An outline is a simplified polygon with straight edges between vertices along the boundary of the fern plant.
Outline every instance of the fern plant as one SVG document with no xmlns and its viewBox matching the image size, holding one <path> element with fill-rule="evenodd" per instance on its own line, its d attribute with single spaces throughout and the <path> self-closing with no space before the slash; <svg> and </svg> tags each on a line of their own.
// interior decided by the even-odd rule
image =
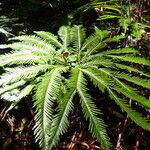
<svg viewBox="0 0 150 150">
<path fill-rule="evenodd" d="M 62 26 L 58 32 L 58 36 L 53 35 L 52 33 L 41 31 L 35 32 L 35 35 L 26 36 L 26 35 L 14 37 L 10 39 L 11 43 L 6 45 L 1 45 L 0 49 L 11 48 L 12 52 L 7 52 L 0 56 L 0 66 L 3 67 L 5 72 L 0 77 L 0 93 L 3 98 L 7 100 L 11 99 L 12 104 L 11 108 L 19 102 L 24 97 L 32 92 L 34 101 L 35 113 L 35 126 L 34 128 L 35 138 L 40 144 L 43 150 L 49 150 L 59 142 L 60 136 L 66 132 L 69 125 L 68 115 L 74 107 L 74 98 L 77 94 L 80 98 L 80 104 L 85 118 L 89 123 L 89 132 L 100 142 L 102 147 L 107 150 L 111 149 L 112 144 L 111 143 L 107 133 L 107 127 L 102 118 L 102 111 L 96 106 L 95 101 L 89 93 L 90 90 L 87 85 L 89 81 L 102 92 L 107 91 L 110 97 L 122 110 L 126 112 L 131 119 L 138 125 L 147 130 L 150 130 L 150 122 L 143 118 L 141 114 L 131 108 L 127 101 L 131 99 L 147 110 L 150 108 L 150 101 L 144 97 L 136 90 L 134 85 L 141 86 L 150 90 L 150 83 L 148 82 L 149 74 L 135 67 L 135 64 L 150 66 L 150 61 L 140 57 L 137 50 L 130 48 L 125 48 L 107 49 L 107 45 L 108 43 L 117 41 L 123 38 L 122 36 L 115 36 L 109 39 L 109 31 L 102 31 L 95 27 L 95 33 L 87 38 L 84 28 L 81 26 L 68 27 L 70 26 Z M 141 75 L 139 76 L 134 76 L 135 73 Z"/>
</svg>

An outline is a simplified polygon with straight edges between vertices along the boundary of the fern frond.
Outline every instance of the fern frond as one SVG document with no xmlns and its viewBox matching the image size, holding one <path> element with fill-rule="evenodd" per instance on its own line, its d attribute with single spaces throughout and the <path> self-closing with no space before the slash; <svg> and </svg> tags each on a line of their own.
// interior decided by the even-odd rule
<svg viewBox="0 0 150 150">
<path fill-rule="evenodd" d="M 115 66 L 120 69 L 122 69 L 131 73 L 132 72 L 139 73 L 141 75 L 148 77 L 150 77 L 150 72 L 149 74 L 143 71 L 144 70 L 139 70 L 138 68 L 130 66 L 124 65 L 126 64 L 121 64 L 115 63 Z"/>
<path fill-rule="evenodd" d="M 97 71 L 97 69 L 93 67 L 90 67 L 86 69 L 81 69 L 83 73 L 87 74 L 85 75 L 89 75 L 88 76 L 95 86 L 98 87 L 103 93 L 106 89 L 108 84 L 110 84 L 110 78 L 109 80 L 108 76 L 103 76 L 105 75 L 100 73 L 102 72 Z"/>
<path fill-rule="evenodd" d="M 122 60 L 120 61 L 125 61 L 133 63 L 142 64 L 143 65 L 150 66 L 150 61 L 140 57 L 132 56 L 128 55 L 127 57 L 127 55 L 123 56 L 109 55 L 106 55 L 112 58 Z"/>
<path fill-rule="evenodd" d="M 37 66 L 23 67 L 9 68 L 4 69 L 8 72 L 2 74 L 0 77 L 0 85 L 3 85 L 10 84 L 23 79 L 29 79 L 34 78 L 37 74 L 38 76 L 38 73 L 44 72 L 49 69 L 53 68 L 53 66 L 49 65 L 39 65 Z"/>
<path fill-rule="evenodd" d="M 4 98 L 6 97 L 2 95 L 3 98 L 8 101 L 11 101 L 11 105 L 6 109 L 8 110 L 5 110 L 6 113 L 10 111 L 11 110 L 16 107 L 16 106 L 22 99 L 30 94 L 34 87 L 35 86 L 31 84 L 29 85 L 28 85 L 23 89 L 21 91 L 16 97 L 17 98 L 13 99 L 13 102 L 11 98 L 12 97 Z M 4 93 L 7 94 L 7 93 L 8 92 Z"/>
<path fill-rule="evenodd" d="M 121 27 L 123 28 L 125 33 L 127 32 L 125 31 L 127 31 L 129 26 L 131 22 L 131 19 L 123 17 L 120 17 L 119 22 Z"/>
<path fill-rule="evenodd" d="M 120 16 L 108 14 L 104 14 L 97 19 L 98 20 L 104 20 L 109 19 L 120 18 Z"/>
<path fill-rule="evenodd" d="M 73 27 L 71 31 L 71 34 L 72 40 L 74 44 L 75 49 L 77 49 L 77 52 L 81 50 L 81 47 L 83 42 L 85 38 L 85 32 L 82 26 L 77 26 L 77 25 Z"/>
<path fill-rule="evenodd" d="M 85 41 L 82 46 L 81 50 L 86 50 L 91 48 L 91 43 L 93 47 L 93 43 L 98 44 L 99 42 L 99 40 L 98 35 L 97 37 L 94 33 L 93 35 L 89 36 Z"/>
<path fill-rule="evenodd" d="M 114 81 L 113 83 L 115 84 L 111 87 L 108 88 L 113 88 L 113 89 L 117 91 L 115 92 L 119 92 L 123 94 L 133 100 L 136 101 L 144 106 L 149 108 L 150 106 L 150 104 L 148 100 L 144 97 L 140 95 L 139 94 L 139 93 L 134 90 L 131 86 L 129 86 L 123 82 L 121 81 L 109 72 L 109 70 L 100 68 L 96 71 L 100 70 L 99 71 L 104 73 L 105 73 L 105 74 L 110 76 Z M 115 83 L 116 81 L 116 85 Z"/>
<path fill-rule="evenodd" d="M 34 55 L 29 51 L 19 51 L 15 52 L 14 50 L 14 52 L 3 55 L 0 56 L 0 66 L 10 65 L 17 64 L 22 64 L 20 65 L 27 64 L 31 64 L 40 63 L 38 64 L 42 63 L 41 64 L 45 63 L 45 62 L 47 59 L 41 56 L 38 56 Z"/>
<path fill-rule="evenodd" d="M 83 63 L 85 60 L 86 59 L 89 57 L 90 57 L 90 55 L 94 53 L 99 50 L 100 50 L 105 47 L 106 47 L 106 44 L 103 42 L 99 42 L 98 38 L 97 40 L 90 44 L 87 50 L 81 60 L 82 60 Z"/>
<path fill-rule="evenodd" d="M 94 65 L 97 69 L 97 66 L 102 66 L 107 67 L 114 66 L 114 61 L 113 63 L 111 59 L 107 59 L 103 57 L 99 57 L 98 59 L 98 57 L 94 59 L 91 58 L 93 57 L 90 58 L 88 58 L 92 60 L 86 60 L 86 62 L 83 62 L 83 67 L 92 67 L 93 66 L 94 68 Z"/>
<path fill-rule="evenodd" d="M 142 105 L 146 107 L 144 108 L 150 108 L 150 104 L 149 100 L 142 96 L 136 91 L 135 92 L 135 88 L 134 90 L 133 88 L 128 86 L 123 83 L 121 83 L 122 85 L 122 87 L 116 86 L 112 88 L 117 92 L 122 93 L 122 94 L 136 102 L 137 102 Z"/>
<path fill-rule="evenodd" d="M 17 40 L 21 41 L 26 44 L 30 45 L 34 45 L 39 47 L 43 47 L 48 50 L 52 53 L 56 53 L 55 49 L 53 47 L 50 43 L 48 43 L 42 39 L 34 35 L 30 36 L 29 34 L 29 36 L 23 35 L 21 36 L 14 37 L 9 39 L 12 40 Z"/>
<path fill-rule="evenodd" d="M 3 86 L 5 87 L 0 88 L 0 95 L 4 93 L 12 90 L 24 85 L 26 82 L 23 80 L 20 81 L 11 85 Z"/>
<path fill-rule="evenodd" d="M 107 37 L 109 36 L 110 31 L 106 30 L 100 30 L 99 28 L 95 27 L 95 33 L 98 37 L 99 35 L 100 41 L 101 41 Z"/>
<path fill-rule="evenodd" d="M 142 117 L 141 114 L 133 110 L 129 105 L 129 104 L 126 103 L 125 100 L 118 98 L 113 91 L 109 89 L 109 93 L 111 98 L 114 100 L 115 100 L 116 104 L 120 106 L 122 110 L 126 112 L 129 117 L 138 125 L 142 127 L 142 128 L 147 130 L 150 131 L 150 122 Z"/>
<path fill-rule="evenodd" d="M 116 49 L 108 50 L 98 53 L 91 55 L 90 56 L 86 58 L 87 59 L 83 61 L 87 62 L 92 61 L 98 61 L 99 58 L 99 65 L 101 63 L 101 59 L 104 60 L 104 59 L 113 62 L 111 63 L 115 63 L 113 60 L 108 58 L 104 57 L 106 54 L 106 56 L 110 54 L 123 54 L 134 53 L 138 53 L 138 51 L 134 49 L 130 48 L 124 48 L 120 49 Z"/>
<path fill-rule="evenodd" d="M 53 69 L 42 77 L 40 82 L 37 86 L 37 88 L 34 99 L 35 100 L 34 105 L 36 108 L 35 122 L 36 122 L 34 129 L 35 136 L 37 142 L 39 139 L 40 145 L 41 145 L 43 149 L 48 149 L 49 133 L 49 128 L 52 122 L 51 122 L 53 118 L 53 109 L 52 107 L 57 98 L 59 92 L 58 92 L 60 88 L 61 78 L 60 74 L 61 68 L 57 68 Z"/>
<path fill-rule="evenodd" d="M 101 143 L 102 147 L 108 150 L 110 149 L 112 145 L 111 146 L 110 140 L 107 134 L 106 125 L 102 119 L 97 117 L 100 115 L 102 115 L 101 114 L 100 110 L 96 108 L 95 104 L 93 103 L 92 98 L 88 93 L 86 86 L 86 81 L 83 76 L 83 74 L 84 73 L 80 72 L 78 78 L 77 91 L 79 95 L 81 100 L 80 100 L 84 115 L 87 121 L 88 119 L 89 121 L 89 129 L 92 135 L 96 137 L 99 142 Z"/>
<path fill-rule="evenodd" d="M 123 54 L 134 53 L 138 53 L 138 51 L 132 48 L 122 48 L 118 49 L 115 49 L 104 51 L 98 54 L 101 55 L 114 54 Z M 96 55 L 98 55 L 97 53 Z"/>
<path fill-rule="evenodd" d="M 34 31 L 36 34 L 42 38 L 48 40 L 46 41 L 57 47 L 62 48 L 62 44 L 58 41 L 58 37 L 53 34 L 49 32 L 39 31 Z"/>
<path fill-rule="evenodd" d="M 60 27 L 60 28 L 58 32 L 58 36 L 59 34 L 61 41 L 62 39 L 63 44 L 62 42 L 63 46 L 63 50 L 67 51 L 68 49 L 67 48 L 71 41 L 71 28 L 67 26 L 64 26 Z"/>
<path fill-rule="evenodd" d="M 105 39 L 103 42 L 107 43 L 114 42 L 118 42 L 120 40 L 125 38 L 125 36 L 121 35 L 116 35 L 116 36 L 109 38 Z"/>
<path fill-rule="evenodd" d="M 121 73 L 114 71 L 110 71 L 112 72 L 114 76 L 119 78 L 124 79 L 137 85 L 139 85 L 145 88 L 150 89 L 150 82 L 139 77 L 136 77 L 129 74 Z"/>
<path fill-rule="evenodd" d="M 71 73 L 71 77 L 67 80 L 67 91 L 65 93 L 64 97 L 61 98 L 58 107 L 58 112 L 55 116 L 51 125 L 50 132 L 49 131 L 50 135 L 49 146 L 47 147 L 52 148 L 52 146 L 57 144 L 59 139 L 62 134 L 66 132 L 69 125 L 68 118 L 69 112 L 73 109 L 73 105 L 72 101 L 74 96 L 76 93 L 76 89 L 78 82 L 77 83 L 78 79 L 79 70 L 75 68 L 76 69 L 72 69 Z"/>
<path fill-rule="evenodd" d="M 20 42 L 15 42 L 15 43 L 4 45 L 0 45 L 1 50 L 2 49 L 9 48 L 16 50 L 19 50 L 23 52 L 28 51 L 38 55 L 38 54 L 41 55 L 42 54 L 43 55 L 47 55 L 52 56 L 51 52 L 46 49 L 44 48 L 46 47 L 35 46 L 37 45 L 31 45 Z M 20 51 L 14 51 L 16 53 Z"/>
</svg>

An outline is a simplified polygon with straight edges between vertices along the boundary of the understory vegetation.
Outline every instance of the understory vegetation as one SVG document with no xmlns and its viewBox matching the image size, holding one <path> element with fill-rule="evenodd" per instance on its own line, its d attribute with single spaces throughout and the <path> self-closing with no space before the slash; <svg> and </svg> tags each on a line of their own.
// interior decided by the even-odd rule
<svg viewBox="0 0 150 150">
<path fill-rule="evenodd" d="M 77 1 L 57 1 L 41 0 L 37 1 L 31 0 L 26 1 L 20 0 L 13 1 L 15 2 L 7 1 L 1 3 L 0 30 L 1 35 L 0 54 L 0 138 L 0 149 L 5 150 L 16 150 L 20 149 L 29 150 L 49 150 L 66 149 L 70 150 L 83 149 L 98 150 L 96 149 L 114 150 L 128 149 L 139 150 L 149 150 L 150 146 L 149 142 L 150 128 L 150 52 L 150 30 L 149 1 L 142 1 L 138 0 L 132 1 L 105 0 Z"/>
</svg>

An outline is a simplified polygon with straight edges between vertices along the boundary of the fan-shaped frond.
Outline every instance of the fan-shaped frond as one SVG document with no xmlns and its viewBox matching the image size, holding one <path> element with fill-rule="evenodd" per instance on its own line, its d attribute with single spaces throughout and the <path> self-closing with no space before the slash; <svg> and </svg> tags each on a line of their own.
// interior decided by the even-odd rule
<svg viewBox="0 0 150 150">
<path fill-rule="evenodd" d="M 85 118 L 87 119 L 85 120 L 89 120 L 89 129 L 92 135 L 96 137 L 99 142 L 101 143 L 102 147 L 108 150 L 112 147 L 111 146 L 110 140 L 107 134 L 106 128 L 106 124 L 104 122 L 101 118 L 98 118 L 99 114 L 100 116 L 101 114 L 100 110 L 96 108 L 95 104 L 93 102 L 92 98 L 88 93 L 86 86 L 86 81 L 83 76 L 83 74 L 84 73 L 80 72 L 78 78 L 77 91 L 80 97 L 81 104 Z"/>
<path fill-rule="evenodd" d="M 58 96 L 60 87 L 61 80 L 61 76 L 60 74 L 61 68 L 56 68 L 54 69 L 42 76 L 41 81 L 38 83 L 37 88 L 34 99 L 35 99 L 34 105 L 36 108 L 35 122 L 36 122 L 34 129 L 36 140 L 36 141 L 40 140 L 39 142 L 43 149 L 48 149 L 49 133 L 49 128 L 52 122 L 51 122 L 53 118 L 53 109 L 52 107 Z"/>
</svg>

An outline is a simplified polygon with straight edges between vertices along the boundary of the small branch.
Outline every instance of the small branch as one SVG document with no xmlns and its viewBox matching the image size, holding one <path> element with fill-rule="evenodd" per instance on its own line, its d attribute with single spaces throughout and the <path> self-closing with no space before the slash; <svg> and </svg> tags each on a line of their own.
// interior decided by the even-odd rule
<svg viewBox="0 0 150 150">
<path fill-rule="evenodd" d="M 142 129 L 140 127 L 137 134 L 135 145 L 134 148 L 134 150 L 139 150 L 140 140 L 142 136 Z"/>
<path fill-rule="evenodd" d="M 118 135 L 118 141 L 117 139 L 116 149 L 114 150 L 121 150 L 121 146 L 123 134 L 127 124 L 128 120 L 128 116 L 126 116 L 123 126 L 121 133 Z"/>
<path fill-rule="evenodd" d="M 124 122 L 121 133 L 118 135 L 118 141 L 117 139 L 116 149 L 114 150 L 121 150 L 122 149 L 121 146 L 122 148 L 121 144 L 123 139 L 123 134 L 127 124 L 128 123 L 128 119 L 129 119 L 127 115 L 124 121 Z M 129 103 L 130 107 L 132 105 L 132 101 L 130 98 Z"/>
</svg>

